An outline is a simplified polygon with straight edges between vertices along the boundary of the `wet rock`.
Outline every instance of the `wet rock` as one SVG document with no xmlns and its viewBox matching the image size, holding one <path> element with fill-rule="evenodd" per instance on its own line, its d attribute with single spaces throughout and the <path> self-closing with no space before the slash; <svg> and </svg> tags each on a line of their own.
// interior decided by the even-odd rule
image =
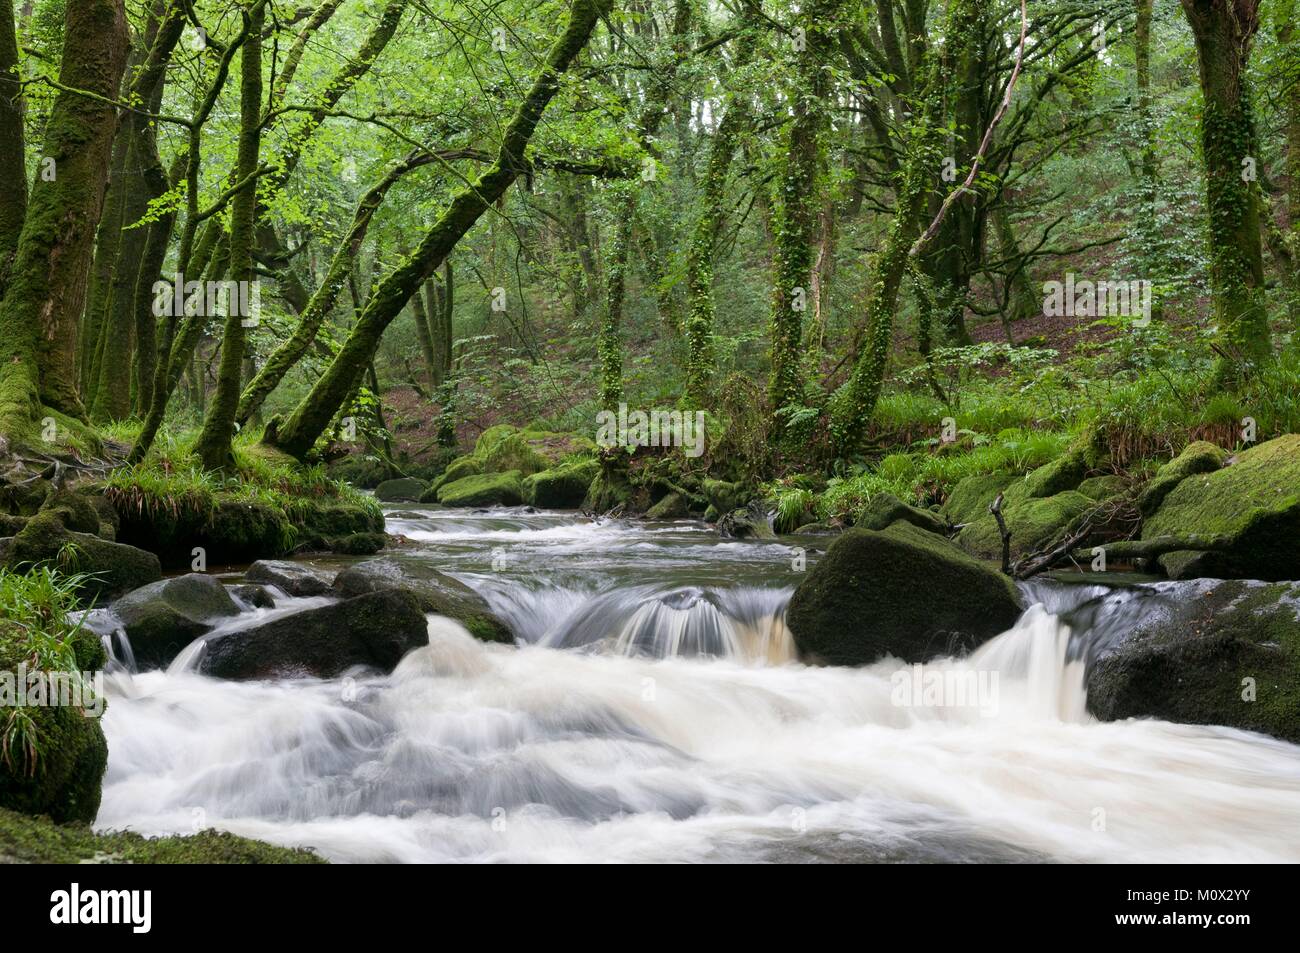
<svg viewBox="0 0 1300 953">
<path fill-rule="evenodd" d="M 483 641 L 513 644 L 514 638 L 508 626 L 492 612 L 483 598 L 462 583 L 422 563 L 383 558 L 356 564 L 340 572 L 334 581 L 334 591 L 345 598 L 371 592 L 399 589 L 413 594 L 423 611 L 449 617 L 460 622 L 477 638 Z"/>
<path fill-rule="evenodd" d="M 1164 608 L 1122 633 L 1123 637 L 1098 656 L 1087 674 L 1087 706 L 1103 722 L 1142 716 L 1189 724 L 1220 725 L 1265 733 L 1300 744 L 1300 583 L 1203 580 L 1178 585 L 1177 597 L 1164 600 Z"/>
<path fill-rule="evenodd" d="M 273 608 L 276 604 L 273 596 L 268 589 L 261 585 L 245 583 L 225 587 L 232 597 L 250 608 Z"/>
<path fill-rule="evenodd" d="M 245 581 L 272 585 L 289 595 L 301 597 L 320 596 L 330 593 L 330 583 L 327 575 L 303 564 L 277 560 L 259 560 L 251 565 L 245 575 Z"/>
<path fill-rule="evenodd" d="M 417 502 L 428 487 L 425 481 L 408 477 L 385 480 L 374 488 L 375 499 L 385 502 Z"/>
<path fill-rule="evenodd" d="M 901 520 L 881 532 L 852 528 L 836 539 L 795 591 L 785 617 L 801 655 L 812 661 L 841 665 L 861 665 L 889 655 L 910 663 L 968 651 L 1011 627 L 1022 611 L 1014 584 L 991 565 L 975 559 L 950 542 Z"/>
<path fill-rule="evenodd" d="M 1224 449 L 1205 441 L 1197 441 L 1188 445 L 1177 457 L 1160 467 L 1156 474 L 1143 488 L 1138 498 L 1138 508 L 1145 516 L 1154 513 L 1173 489 L 1189 476 L 1214 472 L 1222 468 L 1229 455 Z"/>
<path fill-rule="evenodd" d="M 757 501 L 746 507 L 732 511 L 721 518 L 718 522 L 719 533 L 725 538 L 775 539 L 775 535 L 771 522 L 771 516 L 765 506 Z"/>
<path fill-rule="evenodd" d="M 221 635 L 210 640 L 198 662 L 198 671 L 211 676 L 230 679 L 249 679 L 309 675 L 324 678 L 334 677 L 358 665 L 390 672 L 407 652 L 427 644 L 427 619 L 412 593 L 386 589 L 275 619 L 257 626 Z"/>
<path fill-rule="evenodd" d="M 239 614 L 240 608 L 217 579 L 199 572 L 158 581 L 131 592 L 114 602 L 111 607 L 126 633 L 137 663 L 142 668 L 166 666 L 193 640 L 207 633 L 220 623 Z"/>
</svg>

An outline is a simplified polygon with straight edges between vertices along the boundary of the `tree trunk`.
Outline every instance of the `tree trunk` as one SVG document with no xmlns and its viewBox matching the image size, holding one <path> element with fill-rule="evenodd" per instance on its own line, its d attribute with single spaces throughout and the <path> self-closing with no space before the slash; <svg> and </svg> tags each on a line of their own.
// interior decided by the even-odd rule
<svg viewBox="0 0 1300 953">
<path fill-rule="evenodd" d="M 1201 136 L 1209 218 L 1210 273 L 1214 313 L 1219 335 L 1220 361 L 1215 378 L 1220 386 L 1233 387 L 1271 355 L 1270 335 L 1263 294 L 1264 281 L 1259 208 L 1253 184 L 1244 173 L 1252 164 L 1260 164 L 1246 75 L 1250 44 L 1258 26 L 1258 0 L 1182 0 L 1182 6 L 1194 34 L 1202 93 Z"/>
<path fill-rule="evenodd" d="M 814 247 L 819 201 L 818 179 L 824 133 L 830 127 L 827 106 L 829 79 L 826 69 L 834 45 L 833 20 L 837 12 L 837 0 L 814 0 L 802 16 L 807 48 L 796 52 L 795 86 L 788 92 L 794 108 L 786 145 L 786 161 L 776 219 L 776 274 L 771 321 L 771 363 L 769 394 L 773 412 L 773 432 L 779 438 L 784 428 L 784 410 L 804 403 L 804 378 L 800 352 L 804 336 L 803 317 L 814 290 Z"/>
<path fill-rule="evenodd" d="M 233 461 L 231 445 L 239 402 L 247 313 L 232 305 L 225 320 L 217 382 L 195 449 L 205 470 L 214 471 L 228 469 Z M 248 37 L 241 51 L 241 120 L 235 180 L 240 183 L 256 171 L 259 160 L 263 82 L 261 46 L 266 4 L 256 3 L 247 11 Z M 230 275 L 237 282 L 247 282 L 250 289 L 255 279 L 252 251 L 255 246 L 258 202 L 256 186 L 242 189 L 231 201 Z"/>
<path fill-rule="evenodd" d="M 42 404 L 75 418 L 86 418 L 78 392 L 75 359 L 78 321 L 82 313 L 96 227 L 99 220 L 117 116 L 114 108 L 80 93 L 59 92 L 46 125 L 40 166 L 53 172 L 48 178 L 38 173 L 31 194 L 9 282 L 0 305 L 0 432 L 23 432 L 35 422 Z M 121 0 L 82 0 L 66 5 L 60 84 L 110 99 L 116 96 L 126 60 L 128 44 L 126 19 Z"/>
<path fill-rule="evenodd" d="M 27 183 L 24 123 L 24 105 L 12 4 L 7 4 L 0 11 L 0 299 L 4 294 L 7 280 L 17 252 L 27 206 Z"/>
<path fill-rule="evenodd" d="M 526 168 L 525 149 L 546 107 L 558 91 L 560 77 L 585 46 L 599 17 L 607 12 L 612 0 L 575 0 L 565 31 L 551 49 L 528 94 L 505 129 L 495 162 L 474 183 L 458 191 L 441 217 L 427 233 L 415 253 L 381 281 L 335 359 L 281 428 L 269 423 L 264 440 L 301 459 L 306 456 L 346 400 L 358 367 L 364 367 L 374 354 L 384 331 L 422 282 L 437 269 L 468 230 Z"/>
</svg>

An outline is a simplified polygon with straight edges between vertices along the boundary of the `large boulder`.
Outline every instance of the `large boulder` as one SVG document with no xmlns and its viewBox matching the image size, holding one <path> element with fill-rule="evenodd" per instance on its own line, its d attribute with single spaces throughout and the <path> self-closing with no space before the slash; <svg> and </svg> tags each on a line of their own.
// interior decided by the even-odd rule
<svg viewBox="0 0 1300 953">
<path fill-rule="evenodd" d="M 101 785 L 107 762 L 107 744 L 98 718 L 90 717 L 103 700 L 82 696 L 83 706 L 40 704 L 16 705 L 18 698 L 5 698 L 0 690 L 0 729 L 4 730 L 6 756 L 0 759 L 0 807 L 30 815 L 47 815 L 56 822 L 90 824 L 99 810 Z M 0 671 L 16 673 L 20 664 L 31 664 L 26 630 L 0 618 Z M 104 654 L 98 639 L 84 630 L 71 640 L 76 672 L 92 672 L 103 668 Z M 34 760 L 28 742 L 35 746 Z"/>
<path fill-rule="evenodd" d="M 383 502 L 417 502 L 428 487 L 427 483 L 423 480 L 407 477 L 385 480 L 374 488 L 375 498 Z"/>
<path fill-rule="evenodd" d="M 329 593 L 331 589 L 329 575 L 304 564 L 278 560 L 259 560 L 250 566 L 245 575 L 245 581 L 271 585 L 292 596 L 304 597 L 321 596 Z"/>
<path fill-rule="evenodd" d="M 152 583 L 125 595 L 112 604 L 112 610 L 128 637 L 135 660 L 140 667 L 160 667 L 169 664 L 184 647 L 222 622 L 239 614 L 240 608 L 222 584 L 213 577 L 198 572 Z"/>
<path fill-rule="evenodd" d="M 1192 537 L 1213 540 L 1213 546 L 1177 550 L 1160 557 L 1160 564 L 1171 578 L 1182 579 L 1195 577 L 1300 580 L 1300 434 L 1288 434 L 1231 457 L 1223 469 L 1186 475 L 1164 496 L 1157 509 L 1144 521 L 1141 537 L 1145 542 L 1165 537 L 1175 540 Z"/>
<path fill-rule="evenodd" d="M 354 597 L 366 593 L 398 589 L 412 594 L 424 612 L 439 614 L 457 620 L 481 641 L 513 644 L 514 638 L 508 626 L 493 613 L 483 598 L 464 584 L 420 562 L 407 562 L 389 558 L 362 561 L 340 572 L 334 580 L 334 591 L 344 597 Z"/>
<path fill-rule="evenodd" d="M 509 506 L 519 505 L 524 501 L 520 470 L 511 470 L 503 473 L 489 473 L 466 477 L 440 486 L 437 495 L 437 501 L 446 506 L 456 507 Z"/>
<path fill-rule="evenodd" d="M 555 467 L 530 475 L 523 481 L 524 497 L 525 501 L 540 508 L 555 509 L 575 509 L 581 507 L 589 489 L 599 471 L 598 461 L 590 456 L 567 461 Z"/>
<path fill-rule="evenodd" d="M 157 555 L 134 547 L 102 539 L 89 533 L 75 532 L 66 527 L 57 512 L 41 512 L 29 519 L 20 531 L 0 549 L 0 562 L 14 569 L 49 563 L 57 565 L 66 571 L 85 574 L 81 586 L 83 592 L 102 601 L 113 598 L 161 578 L 161 567 Z"/>
<path fill-rule="evenodd" d="M 1205 441 L 1197 441 L 1188 445 L 1178 456 L 1161 466 L 1152 479 L 1146 483 L 1138 497 L 1138 508 L 1145 516 L 1154 513 L 1173 489 L 1186 478 L 1193 475 L 1211 473 L 1221 469 L 1229 455 L 1224 449 Z"/>
<path fill-rule="evenodd" d="M 233 680 L 308 675 L 324 678 L 334 677 L 357 665 L 391 671 L 408 651 L 427 644 L 427 619 L 413 594 L 397 590 L 382 590 L 272 620 L 259 625 L 211 638 L 197 663 L 200 673 Z"/>
<path fill-rule="evenodd" d="M 1300 584 L 1202 580 L 1183 584 L 1162 603 L 1162 611 L 1152 613 L 1099 655 L 1087 675 L 1087 706 L 1103 722 L 1142 716 L 1190 724 L 1221 725 L 1265 733 L 1300 744 Z"/>
<path fill-rule="evenodd" d="M 967 651 L 1011 627 L 1022 612 L 1016 586 L 993 567 L 974 558 L 946 540 L 901 520 L 880 532 L 854 528 L 837 538 L 792 596 L 785 618 L 802 656 L 811 661 L 842 665 L 860 665 L 890 656 L 912 663 Z"/>
</svg>

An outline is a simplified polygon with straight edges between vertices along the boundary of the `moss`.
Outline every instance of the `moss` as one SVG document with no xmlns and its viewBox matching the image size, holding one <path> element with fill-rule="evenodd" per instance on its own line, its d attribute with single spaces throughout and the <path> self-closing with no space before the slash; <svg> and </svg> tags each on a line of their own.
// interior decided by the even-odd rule
<svg viewBox="0 0 1300 953">
<path fill-rule="evenodd" d="M 742 506 L 749 501 L 753 494 L 752 488 L 748 487 L 740 482 L 732 482 L 705 478 L 701 484 L 701 491 L 709 506 L 713 507 L 720 513 L 730 512 Z"/>
<path fill-rule="evenodd" d="M 1078 492 L 1094 501 L 1101 501 L 1123 493 L 1127 486 L 1127 482 L 1124 478 L 1117 475 L 1105 475 L 1088 478 L 1082 481 L 1077 488 Z"/>
<path fill-rule="evenodd" d="M 154 864 L 239 864 L 260 863 L 280 864 L 325 863 L 323 859 L 307 850 L 279 847 L 213 830 L 206 830 L 190 836 L 147 838 L 128 832 L 93 833 L 86 825 L 56 823 L 47 817 L 33 817 L 0 808 L 0 862 L 67 864 L 95 862 Z"/>
<path fill-rule="evenodd" d="M 1010 548 L 1013 559 L 1043 549 L 1075 520 L 1094 505 L 1092 500 L 1075 489 L 1044 498 L 1030 498 L 1027 484 L 1018 481 L 1004 492 L 1003 515 L 1011 536 Z M 957 537 L 961 547 L 972 554 L 987 559 L 1000 559 L 1002 548 L 1001 534 L 995 518 L 986 512 L 982 517 L 968 524 Z"/>
<path fill-rule="evenodd" d="M 355 533 L 350 535 L 333 539 L 328 546 L 332 552 L 348 555 L 372 555 L 382 550 L 388 542 L 385 535 L 381 533 Z"/>
<path fill-rule="evenodd" d="M 1164 499 L 1157 511 L 1145 521 L 1141 537 L 1146 540 L 1165 535 L 1179 537 L 1195 534 L 1223 537 L 1230 541 L 1224 551 L 1207 554 L 1199 570 L 1218 577 L 1275 580 L 1300 578 L 1300 465 L 1300 435 L 1290 433 L 1239 454 L 1231 465 L 1217 471 L 1184 478 Z"/>
<path fill-rule="evenodd" d="M 490 473 L 467 477 L 442 485 L 438 491 L 438 502 L 447 506 L 463 506 L 520 505 L 523 499 L 523 490 L 520 471 L 513 470 L 502 473 Z"/>
<path fill-rule="evenodd" d="M 103 774 L 107 763 L 107 744 L 98 719 L 87 715 L 83 708 L 69 705 L 44 705 L 0 709 L 0 731 L 4 730 L 9 719 L 20 717 L 30 720 L 35 750 L 34 759 L 16 739 L 5 757 L 0 757 L 0 807 L 32 814 L 48 814 L 57 821 L 93 821 L 99 807 Z M 0 622 L 0 670 L 17 674 L 20 664 L 33 667 L 25 630 Z M 92 663 L 103 661 L 102 648 L 98 653 L 90 643 L 94 635 L 72 636 L 75 660 L 79 669 L 92 670 Z"/>
<path fill-rule="evenodd" d="M 6 563 L 13 568 L 51 564 L 87 575 L 81 586 L 86 595 L 111 598 L 161 578 L 161 567 L 157 556 L 150 552 L 131 546 L 107 541 L 91 535 L 71 532 L 63 524 L 60 513 L 43 512 L 31 518 L 15 537 L 5 556 Z"/>
<path fill-rule="evenodd" d="M 1076 489 L 1083 480 L 1087 470 L 1084 453 L 1080 450 L 1076 450 L 1030 472 L 1025 479 L 1025 487 L 1028 498 L 1042 498 L 1054 496 L 1063 492 Z"/>
<path fill-rule="evenodd" d="M 890 494 L 880 494 L 870 500 L 857 519 L 855 526 L 871 530 L 884 530 L 894 523 L 901 520 L 936 534 L 946 534 L 948 527 L 944 520 L 936 514 L 904 503 Z"/>
<path fill-rule="evenodd" d="M 626 505 L 632 498 L 633 490 L 625 471 L 615 466 L 605 466 L 600 470 L 590 486 L 581 508 L 589 512 L 600 514 L 608 513 L 618 507 Z"/>
<path fill-rule="evenodd" d="M 942 538 L 901 520 L 882 532 L 853 528 L 837 538 L 793 595 L 785 616 L 801 653 L 808 658 L 834 664 L 866 664 L 888 655 L 907 661 L 918 661 L 971 648 L 1009 628 L 1019 615 L 1019 599 L 1013 583 L 989 565 L 970 556 Z"/>
<path fill-rule="evenodd" d="M 689 517 L 689 506 L 686 498 L 679 493 L 669 493 L 647 511 L 645 515 L 647 519 L 656 520 L 668 520 Z"/>
<path fill-rule="evenodd" d="M 420 503 L 436 503 L 438 499 L 438 492 L 442 486 L 470 476 L 478 475 L 484 472 L 482 460 L 473 455 L 468 455 L 457 458 L 450 463 L 441 475 L 431 483 L 427 490 L 423 492 L 419 498 Z"/>
<path fill-rule="evenodd" d="M 999 493 L 1016 481 L 1017 475 L 1010 472 L 998 472 L 967 477 L 957 482 L 942 508 L 942 513 L 954 526 L 969 523 L 988 515 L 988 508 Z"/>
<path fill-rule="evenodd" d="M 1168 494 L 1188 476 L 1214 472 L 1221 469 L 1228 456 L 1227 452 L 1216 445 L 1203 441 L 1197 441 L 1188 445 L 1177 457 L 1161 466 L 1154 477 L 1144 487 L 1138 499 L 1138 507 L 1145 516 L 1155 512 Z"/>
<path fill-rule="evenodd" d="M 555 467 L 529 476 L 524 481 L 524 499 L 532 505 L 544 508 L 571 509 L 580 507 L 600 469 L 598 461 L 590 457 L 579 457 L 566 461 Z"/>
<path fill-rule="evenodd" d="M 1116 650 L 1098 660 L 1088 675 L 1088 708 L 1103 721 L 1135 717 L 1154 717 L 1182 723 L 1220 725 L 1262 732 L 1300 744 L 1300 587 L 1293 583 L 1268 584 L 1228 580 L 1190 591 L 1168 611 L 1141 626 Z M 1243 696 L 1248 678 L 1254 686 L 1254 700 Z"/>
</svg>

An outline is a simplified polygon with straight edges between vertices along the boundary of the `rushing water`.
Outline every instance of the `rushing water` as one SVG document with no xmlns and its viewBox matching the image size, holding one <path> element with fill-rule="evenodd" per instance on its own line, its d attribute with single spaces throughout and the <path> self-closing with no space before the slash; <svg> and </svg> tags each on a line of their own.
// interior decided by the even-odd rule
<svg viewBox="0 0 1300 953">
<path fill-rule="evenodd" d="M 307 845 L 338 861 L 896 861 L 901 860 L 1300 861 L 1300 747 L 1233 730 L 1143 721 L 1101 724 L 1086 715 L 1082 673 L 1088 655 L 1161 597 L 1159 587 L 1131 594 L 1037 586 L 1027 592 L 1033 605 L 1015 627 L 966 658 L 906 669 L 890 661 L 859 669 L 806 667 L 796 661 L 781 609 L 822 539 L 775 543 L 724 541 L 703 525 L 596 522 L 561 514 L 420 512 L 390 513 L 389 529 L 416 542 L 400 556 L 451 574 L 477 589 L 522 637 L 519 649 L 476 642 L 454 621 L 431 617 L 429 646 L 410 653 L 391 675 L 235 683 L 194 675 L 183 656 L 169 670 L 118 676 L 105 720 L 111 753 L 98 826 L 164 834 L 212 826 L 282 844 Z M 925 684 L 967 687 L 978 704 L 898 704 L 900 689 Z M 320 604 L 303 599 L 269 612 Z"/>
</svg>

